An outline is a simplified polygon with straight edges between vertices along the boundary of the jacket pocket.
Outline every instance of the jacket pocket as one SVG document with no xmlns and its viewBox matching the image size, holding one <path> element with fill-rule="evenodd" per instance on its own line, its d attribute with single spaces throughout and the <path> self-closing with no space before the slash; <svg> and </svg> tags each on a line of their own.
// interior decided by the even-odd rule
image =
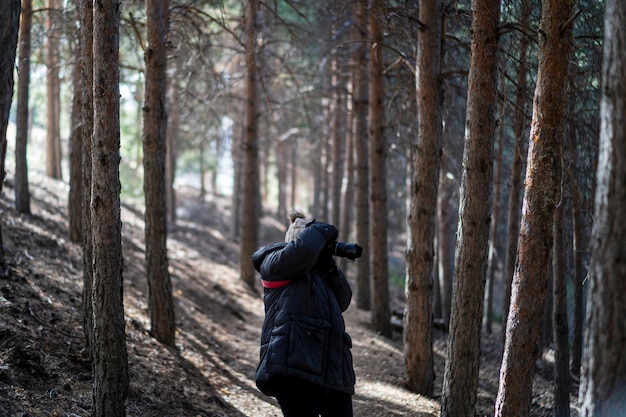
<svg viewBox="0 0 626 417">
<path fill-rule="evenodd" d="M 305 318 L 300 318 L 291 323 L 289 351 L 287 362 L 287 366 L 309 373 L 317 375 L 322 375 L 325 367 L 326 355 L 326 351 L 328 347 L 328 339 L 330 332 L 330 325 L 325 320 Z"/>
</svg>

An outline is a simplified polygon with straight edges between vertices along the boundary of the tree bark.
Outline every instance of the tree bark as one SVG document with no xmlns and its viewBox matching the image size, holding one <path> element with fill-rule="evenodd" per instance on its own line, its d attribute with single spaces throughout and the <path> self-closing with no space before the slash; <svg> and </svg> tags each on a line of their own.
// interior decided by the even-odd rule
<svg viewBox="0 0 626 417">
<path fill-rule="evenodd" d="M 384 98 L 382 50 L 383 38 L 380 20 L 382 16 L 382 0 L 373 0 L 369 23 L 370 31 L 372 38 L 372 58 L 370 62 L 369 119 L 370 124 L 369 131 L 370 199 L 370 247 L 372 306 L 372 320 L 373 330 L 386 337 L 391 337 L 391 330 L 389 298 L 388 247 L 387 229 L 386 146 L 384 123 L 384 109 L 383 102 Z"/>
<path fill-rule="evenodd" d="M 175 323 L 171 281 L 168 269 L 167 241 L 166 188 L 165 180 L 167 116 L 165 109 L 166 105 L 167 75 L 167 54 L 168 0 L 146 0 L 146 19 L 148 47 L 145 53 L 146 76 L 145 91 L 145 101 L 143 109 L 143 151 L 145 210 L 146 272 L 149 286 L 149 306 L 152 336 L 167 346 L 175 346 Z"/>
<path fill-rule="evenodd" d="M 527 150 L 525 131 L 526 127 L 526 116 L 524 111 L 526 107 L 528 62 L 527 57 L 529 46 L 529 37 L 522 35 L 520 41 L 519 49 L 520 55 L 516 81 L 517 89 L 515 99 L 516 104 L 513 123 L 514 149 L 509 191 L 507 225 L 507 236 L 505 266 L 503 278 L 504 289 L 502 319 L 502 341 L 504 342 L 509 309 L 512 281 L 514 273 L 518 242 L 519 228 L 519 221 L 521 209 L 522 181 L 524 173 L 523 169 L 525 162 Z M 521 13 L 520 24 L 525 31 L 530 29 L 531 0 L 523 0 Z"/>
<path fill-rule="evenodd" d="M 498 32 L 500 12 L 500 0 L 476 0 L 474 4 L 470 68 L 468 78 L 468 94 L 459 219 L 458 234 L 455 257 L 455 266 L 450 331 L 444 377 L 441 416 L 473 416 L 477 393 L 484 290 L 486 277 L 488 244 L 492 197 L 493 152 L 496 125 L 495 114 L 496 107 Z"/>
<path fill-rule="evenodd" d="M 355 136 L 354 140 L 356 155 L 356 191 L 355 195 L 356 213 L 356 238 L 358 243 L 362 248 L 362 261 L 357 262 L 357 276 L 356 280 L 357 292 L 356 300 L 358 308 L 366 310 L 371 309 L 370 265 L 368 260 L 370 251 L 369 232 L 370 226 L 369 191 L 368 138 L 367 114 L 369 105 L 368 59 L 368 48 L 366 43 L 368 38 L 368 22 L 367 17 L 369 13 L 368 0 L 360 0 L 355 3 L 358 35 L 357 36 L 357 70 L 353 105 L 356 119 L 355 126 Z"/>
<path fill-rule="evenodd" d="M 92 292 L 93 314 L 93 358 L 94 398 L 92 416 L 97 417 L 114 417 L 125 416 L 125 403 L 129 382 L 123 302 L 122 258 L 120 204 L 120 194 L 121 188 L 119 176 L 120 151 L 119 88 L 119 42 L 120 0 L 104 0 L 94 3 L 93 18 L 93 64 L 94 128 L 92 146 L 92 189 L 91 210 L 93 246 L 93 288 Z"/>
<path fill-rule="evenodd" d="M 82 77 L 82 67 L 80 59 L 82 55 L 80 36 L 75 42 L 76 51 L 75 54 L 78 58 L 74 64 L 72 71 L 73 94 L 71 113 L 70 152 L 70 170 L 69 177 L 70 187 L 68 201 L 68 210 L 69 236 L 71 241 L 77 243 L 82 242 L 82 154 L 83 122 L 81 114 L 83 98 Z"/>
<path fill-rule="evenodd" d="M 435 235 L 437 196 L 439 176 L 432 173 L 439 173 L 442 147 L 442 92 L 440 82 L 442 3 L 422 0 L 419 5 L 419 19 L 421 23 L 417 44 L 416 81 L 418 132 L 417 142 L 412 151 L 412 172 L 410 194 L 410 208 L 408 218 L 409 237 L 406 252 L 407 274 L 403 338 L 409 389 L 413 392 L 429 396 L 433 394 L 434 386 L 434 365 L 432 341 L 432 302 L 435 271 Z"/>
<path fill-rule="evenodd" d="M 6 176 L 5 167 L 5 162 L 7 146 L 7 140 L 6 135 L 14 87 L 14 68 L 16 55 L 18 34 L 19 30 L 20 0 L 0 1 L 0 21 L 3 22 L 0 26 L 0 194 L 2 193 L 3 185 Z M 0 267 L 5 264 L 2 236 L 2 231 L 0 225 Z"/>
<path fill-rule="evenodd" d="M 600 107 L 600 142 L 595 199 L 595 212 L 591 244 L 592 256 L 589 278 L 587 325 L 581 389 L 582 417 L 603 417 L 623 415 L 626 405 L 626 350 L 623 345 L 626 340 L 626 293 L 623 288 L 626 273 L 626 214 L 624 207 L 626 203 L 626 148 L 624 139 L 626 134 L 626 6 L 622 0 L 608 0 L 606 4 L 604 34 L 602 81 Z"/>
<path fill-rule="evenodd" d="M 31 213 L 28 176 L 27 149 L 29 121 L 29 97 L 30 75 L 31 33 L 32 11 L 32 0 L 22 0 L 22 6 L 19 41 L 18 85 L 16 119 L 16 138 L 15 159 L 16 163 L 15 172 L 15 204 L 16 210 L 20 213 L 27 214 Z"/>
<path fill-rule="evenodd" d="M 553 229 L 554 242 L 553 253 L 553 312 L 552 316 L 553 326 L 553 336 L 555 349 L 554 378 L 554 417 L 570 417 L 570 411 L 569 396 L 570 386 L 569 363 L 569 336 L 567 308 L 566 273 L 565 234 L 563 229 L 565 197 L 562 193 L 561 198 L 555 209 Z M 561 190 L 567 190 L 564 182 Z"/>
<path fill-rule="evenodd" d="M 82 136 L 81 140 L 82 146 L 82 183 L 81 187 L 82 211 L 81 221 L 82 225 L 83 271 L 83 327 L 85 335 L 86 347 L 89 354 L 93 356 L 93 306 L 91 301 L 93 284 L 93 250 L 91 218 L 92 155 L 92 143 L 94 116 L 93 97 L 93 6 L 92 2 L 87 1 L 78 3 L 80 23 L 81 52 L 80 56 L 82 101 L 81 106 Z"/>
<path fill-rule="evenodd" d="M 59 71 L 60 67 L 59 56 L 59 40 L 56 27 L 59 23 L 57 17 L 59 2 L 58 0 L 47 0 L 47 18 L 46 22 L 47 34 L 46 62 L 47 68 L 47 124 L 46 128 L 47 134 L 47 175 L 51 178 L 58 179 L 62 179 L 61 166 L 61 155 L 60 132 L 60 86 Z"/>
<path fill-rule="evenodd" d="M 517 263 L 514 274 L 509 315 L 507 323 L 504 353 L 500 376 L 500 383 L 496 403 L 496 416 L 525 416 L 529 414 L 532 397 L 532 385 L 535 361 L 540 353 L 540 348 L 542 309 L 548 281 L 548 269 L 552 244 L 552 229 L 560 169 L 561 146 L 566 98 L 567 65 L 572 42 L 570 19 L 574 1 L 559 1 L 549 0 L 543 2 L 541 23 L 539 29 L 539 63 L 530 136 L 530 145 L 527 164 L 526 181 Z"/>
<path fill-rule="evenodd" d="M 258 0 L 248 0 L 246 23 L 246 119 L 245 123 L 246 127 L 242 149 L 244 159 L 242 180 L 241 225 L 240 270 L 242 280 L 252 287 L 255 281 L 255 272 L 251 260 L 252 253 L 257 249 L 260 212 L 259 177 L 259 170 L 258 166 L 259 156 L 258 117 L 258 96 L 257 46 L 256 42 L 258 30 L 257 26 L 258 14 Z"/>
</svg>

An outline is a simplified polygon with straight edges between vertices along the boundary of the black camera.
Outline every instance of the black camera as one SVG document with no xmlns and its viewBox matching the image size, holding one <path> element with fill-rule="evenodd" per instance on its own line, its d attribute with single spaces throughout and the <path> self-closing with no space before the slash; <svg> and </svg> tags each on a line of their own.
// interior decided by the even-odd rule
<svg viewBox="0 0 626 417">
<path fill-rule="evenodd" d="M 353 261 L 358 258 L 362 257 L 362 248 L 358 244 L 354 243 L 334 242 L 331 248 L 333 255 L 349 259 Z"/>
</svg>

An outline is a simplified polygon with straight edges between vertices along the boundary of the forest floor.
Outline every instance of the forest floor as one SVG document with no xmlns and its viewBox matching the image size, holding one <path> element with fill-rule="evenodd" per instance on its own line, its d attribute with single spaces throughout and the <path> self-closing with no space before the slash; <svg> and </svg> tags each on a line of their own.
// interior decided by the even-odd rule
<svg viewBox="0 0 626 417">
<path fill-rule="evenodd" d="M 231 239 L 229 199 L 198 196 L 195 190 L 179 190 L 179 219 L 168 239 L 170 269 L 175 301 L 177 330 L 176 348 L 167 348 L 150 337 L 147 310 L 148 293 L 144 267 L 143 218 L 141 207 L 122 206 L 126 332 L 130 380 L 126 415 L 139 417 L 220 416 L 281 416 L 276 402 L 260 393 L 254 383 L 263 310 L 261 287 L 249 288 L 238 279 L 238 247 Z M 14 209 L 12 180 L 7 181 L 0 200 L 0 216 L 7 268 L 0 270 L 0 417 L 52 416 L 87 417 L 92 409 L 91 367 L 86 355 L 82 327 L 82 269 L 81 246 L 68 241 L 67 206 L 67 184 L 31 174 L 31 216 L 18 215 Z M 434 397 L 430 398 L 411 393 L 406 388 L 401 334 L 396 331 L 390 340 L 371 331 L 368 312 L 357 309 L 353 304 L 345 314 L 347 328 L 354 341 L 353 350 L 357 382 L 354 404 L 356 417 L 438 416 L 446 346 L 446 332 L 434 331 L 434 347 L 436 380 Z M 500 347 L 497 336 L 483 335 L 476 416 L 492 416 L 497 389 Z M 553 412 L 552 382 L 547 362 L 541 362 L 534 382 L 532 416 L 551 416 Z M 261 245 L 282 239 L 285 223 L 265 216 L 262 220 Z M 402 291 L 394 286 L 392 306 L 402 308 Z M 576 395 L 572 392 L 572 415 L 577 416 Z"/>
</svg>

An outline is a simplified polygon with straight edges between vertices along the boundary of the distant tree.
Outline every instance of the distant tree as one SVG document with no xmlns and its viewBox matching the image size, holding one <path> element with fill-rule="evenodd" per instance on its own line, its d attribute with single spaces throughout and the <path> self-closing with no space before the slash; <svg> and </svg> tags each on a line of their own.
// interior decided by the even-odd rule
<svg viewBox="0 0 626 417">
<path fill-rule="evenodd" d="M 82 114 L 83 97 L 82 76 L 83 68 L 81 63 L 82 55 L 81 40 L 79 35 L 74 42 L 76 50 L 74 55 L 77 57 L 73 65 L 72 72 L 72 80 L 73 92 L 71 114 L 70 119 L 71 129 L 70 133 L 69 160 L 69 179 L 70 187 L 68 199 L 68 212 L 69 232 L 70 240 L 77 243 L 82 241 L 82 188 L 83 178 L 82 163 L 83 157 L 82 152 L 83 130 L 84 126 Z M 78 22 L 80 26 L 80 17 Z"/>
<path fill-rule="evenodd" d="M 517 260 L 513 281 L 510 309 L 507 323 L 505 344 L 495 416 L 528 416 L 531 405 L 534 364 L 540 352 L 543 304 L 546 293 L 552 243 L 555 206 L 560 173 L 561 143 L 563 139 L 568 59 L 572 44 L 571 23 L 573 0 L 562 1 L 548 0 L 543 2 L 539 32 L 539 62 L 528 153 L 524 199 Z"/>
<path fill-rule="evenodd" d="M 259 161 L 258 112 L 258 96 L 257 41 L 258 0 L 248 0 L 246 11 L 246 70 L 245 81 L 246 85 L 245 128 L 242 145 L 243 159 L 243 174 L 240 180 L 242 188 L 241 215 L 241 230 L 240 261 L 241 277 L 243 281 L 252 286 L 255 278 L 255 272 L 251 260 L 252 253 L 257 249 L 260 218 Z"/>
<path fill-rule="evenodd" d="M 119 30 L 121 5 L 119 0 L 102 0 L 93 4 L 93 100 L 94 116 L 92 148 L 92 162 L 91 223 L 93 242 L 93 285 L 91 301 L 93 305 L 93 378 L 94 396 L 92 417 L 116 417 L 125 416 L 125 401 L 128 390 L 128 366 L 123 303 L 121 226 L 120 211 L 120 194 L 121 188 L 119 174 L 120 153 Z"/>
<path fill-rule="evenodd" d="M 358 308 L 367 310 L 371 309 L 370 266 L 368 261 L 370 252 L 369 245 L 369 177 L 367 121 L 367 115 L 369 104 L 369 86 L 367 69 L 369 60 L 368 49 L 368 18 L 369 13 L 368 0 L 359 0 L 353 3 L 357 32 L 355 36 L 357 56 L 353 104 L 355 119 L 354 136 L 356 175 L 355 209 L 356 213 L 356 239 L 363 249 L 363 261 L 357 263 L 357 294 L 356 299 Z"/>
<path fill-rule="evenodd" d="M 503 278 L 504 286 L 502 321 L 502 341 L 504 341 L 509 308 L 512 282 L 515 267 L 519 229 L 519 220 L 521 209 L 521 203 L 523 171 L 527 150 L 525 133 L 526 127 L 526 116 L 525 111 L 527 98 L 528 58 L 527 60 L 530 38 L 522 34 L 518 48 L 519 56 L 516 76 L 515 107 L 513 125 L 514 144 L 508 200 L 507 229 L 507 237 L 504 274 Z M 520 26 L 524 32 L 530 30 L 531 0 L 522 0 Z"/>
<path fill-rule="evenodd" d="M 570 417 L 570 387 L 569 354 L 569 332 L 567 308 L 566 267 L 566 234 L 564 230 L 566 203 L 569 199 L 569 187 L 567 174 L 562 167 L 561 172 L 560 192 L 557 193 L 557 201 L 554 214 L 552 263 L 553 293 L 552 325 L 554 346 L 554 416 L 559 417 Z M 567 146 L 563 145 L 564 160 L 568 157 Z"/>
<path fill-rule="evenodd" d="M 31 43 L 32 0 L 22 0 L 22 7 L 19 40 L 18 83 L 16 118 L 16 135 L 15 158 L 16 163 L 15 174 L 15 206 L 17 211 L 21 213 L 27 214 L 31 213 L 28 177 L 27 151 L 29 116 L 30 61 Z"/>
<path fill-rule="evenodd" d="M 620 0 L 607 0 L 605 14 L 602 77 L 600 108 L 600 144 L 598 166 L 596 174 L 595 212 L 591 244 L 592 254 L 589 276 L 588 304 L 582 379 L 580 390 L 583 417 L 599 417 L 622 416 L 626 407 L 626 365 L 624 345 L 626 338 L 626 326 L 623 319 L 626 315 L 626 293 L 623 288 L 626 277 L 626 215 L 624 208 L 626 202 L 626 148 L 625 144 L 626 124 L 626 4 Z"/>
<path fill-rule="evenodd" d="M 82 125 L 81 148 L 81 167 L 82 171 L 81 192 L 81 208 L 82 214 L 81 218 L 83 261 L 83 291 L 82 295 L 83 309 L 83 328 L 85 335 L 87 352 L 93 355 L 93 305 L 91 301 L 93 284 L 93 250 L 91 216 L 92 159 L 92 138 L 94 126 L 93 87 L 93 2 L 77 2 L 80 22 L 80 55 L 79 62 L 81 69 L 81 83 L 74 88 L 81 88 L 81 108 L 80 117 Z"/>
<path fill-rule="evenodd" d="M 410 208 L 408 218 L 408 238 L 406 254 L 407 274 L 403 338 L 409 390 L 425 395 L 432 395 L 434 388 L 434 364 L 432 344 L 432 305 L 435 258 L 434 248 L 438 184 L 439 176 L 432 173 L 439 173 L 442 142 L 442 93 L 440 79 L 442 4 L 428 0 L 421 0 L 419 6 L 420 31 L 417 42 L 416 83 L 418 130 L 417 143 L 412 148 L 412 172 L 410 192 Z"/>
<path fill-rule="evenodd" d="M 59 45 L 59 20 L 57 16 L 61 6 L 59 0 L 47 0 L 47 13 L 46 24 L 47 34 L 46 38 L 47 42 L 46 53 L 47 77 L 47 102 L 46 106 L 47 124 L 46 128 L 47 136 L 47 175 L 51 178 L 62 179 L 61 162 L 60 124 L 60 87 L 61 83 L 59 78 L 60 70 Z"/>
<path fill-rule="evenodd" d="M 146 0 L 147 48 L 145 54 L 146 75 L 145 88 L 145 103 L 143 107 L 143 154 L 144 176 L 146 268 L 149 291 L 149 307 L 151 323 L 151 333 L 159 341 L 169 346 L 175 346 L 175 323 L 171 281 L 168 269 L 167 241 L 166 188 L 165 179 L 167 116 L 166 111 L 167 67 L 167 50 L 168 0 Z"/>
<path fill-rule="evenodd" d="M 373 44 L 369 69 L 370 73 L 369 110 L 369 154 L 370 176 L 370 218 L 371 228 L 369 241 L 370 245 L 372 304 L 372 324 L 375 331 L 386 337 L 391 337 L 391 330 L 389 296 L 388 246 L 387 227 L 387 211 L 386 162 L 387 158 L 384 123 L 385 119 L 383 73 L 383 57 L 382 53 L 383 37 L 380 19 L 383 17 L 382 0 L 373 0 L 370 12 L 369 26 Z"/>
<path fill-rule="evenodd" d="M 492 195 L 493 154 L 496 123 L 495 115 L 496 107 L 498 32 L 500 16 L 500 0 L 476 0 L 473 4 L 473 15 L 470 68 L 468 78 L 468 91 L 458 233 L 456 249 L 451 318 L 443 387 L 441 416 L 473 416 L 477 396 L 484 289 L 486 280 L 487 258 Z"/>
<path fill-rule="evenodd" d="M 5 167 L 5 162 L 7 146 L 6 130 L 7 130 L 12 99 L 14 88 L 14 69 L 16 54 L 20 14 L 20 0 L 0 1 L 0 22 L 4 22 L 0 26 L 0 194 L 2 193 L 3 185 L 6 176 Z M 4 265 L 5 260 L 3 247 L 1 225 L 0 226 L 0 265 Z"/>
</svg>

